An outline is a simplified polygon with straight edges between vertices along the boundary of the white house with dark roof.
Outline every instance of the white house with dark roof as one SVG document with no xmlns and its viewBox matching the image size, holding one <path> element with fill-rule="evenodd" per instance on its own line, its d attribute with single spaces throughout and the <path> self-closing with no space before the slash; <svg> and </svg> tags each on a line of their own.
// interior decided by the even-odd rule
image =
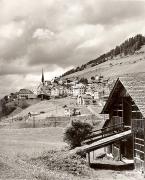
<svg viewBox="0 0 145 180">
<path fill-rule="evenodd" d="M 38 97 L 30 90 L 28 89 L 20 89 L 20 91 L 18 93 L 18 98 L 21 99 L 34 99 Z"/>
<path fill-rule="evenodd" d="M 75 97 L 85 94 L 86 88 L 86 86 L 84 84 L 80 83 L 78 84 L 77 84 L 73 86 L 72 87 L 73 96 Z"/>
</svg>

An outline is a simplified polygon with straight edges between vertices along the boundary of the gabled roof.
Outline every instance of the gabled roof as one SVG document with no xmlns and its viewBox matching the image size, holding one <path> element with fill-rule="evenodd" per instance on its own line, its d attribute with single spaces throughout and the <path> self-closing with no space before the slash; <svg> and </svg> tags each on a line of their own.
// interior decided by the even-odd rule
<svg viewBox="0 0 145 180">
<path fill-rule="evenodd" d="M 125 88 L 127 92 L 135 103 L 139 109 L 143 116 L 144 118 L 145 116 L 145 73 L 137 73 L 139 74 L 134 74 L 128 75 L 121 77 L 118 78 L 109 96 L 108 100 L 105 105 L 102 111 L 102 113 L 106 113 L 105 112 L 109 105 L 112 98 L 118 89 L 122 87 L 121 86 Z"/>
<path fill-rule="evenodd" d="M 31 90 L 27 89 L 20 89 L 19 94 L 33 94 L 33 92 Z"/>
</svg>

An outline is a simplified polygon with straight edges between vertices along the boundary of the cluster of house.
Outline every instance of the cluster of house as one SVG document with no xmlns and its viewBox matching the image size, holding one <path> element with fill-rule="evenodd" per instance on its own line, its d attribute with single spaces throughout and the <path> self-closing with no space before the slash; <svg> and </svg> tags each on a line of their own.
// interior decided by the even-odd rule
<svg viewBox="0 0 145 180">
<path fill-rule="evenodd" d="M 39 86 L 38 85 L 37 93 L 38 97 L 42 98 L 43 99 L 47 99 L 55 97 L 56 98 L 70 96 L 77 99 L 77 104 L 82 105 L 94 104 L 97 101 L 101 99 L 101 100 L 106 101 L 106 100 L 108 97 L 110 91 L 109 86 L 108 80 L 103 79 L 103 76 L 100 81 L 100 79 L 99 76 L 97 76 L 90 82 L 86 84 L 82 83 L 77 79 L 73 80 L 74 81 L 68 80 L 61 80 L 63 79 L 57 80 L 59 79 L 52 81 L 44 81 L 44 76 L 42 73 L 42 80 Z"/>
<path fill-rule="evenodd" d="M 12 93 L 7 97 L 10 99 L 17 99 L 15 98 L 22 99 L 34 99 L 39 98 L 43 99 L 58 98 L 69 96 L 73 97 L 71 98 L 76 98 L 77 102 L 78 105 L 82 105 L 95 104 L 97 100 L 98 101 L 101 100 L 106 101 L 106 100 L 108 97 L 110 91 L 109 88 L 109 84 L 108 80 L 103 78 L 103 76 L 97 76 L 92 78 L 89 83 L 84 83 L 80 82 L 80 80 L 76 78 L 75 80 L 65 79 L 55 79 L 51 81 L 45 80 L 44 79 L 44 75 L 42 70 L 42 78 L 40 83 L 38 87 L 37 88 L 37 93 L 35 93 L 32 91 L 28 89 L 20 89 L 20 91 L 14 94 Z"/>
</svg>

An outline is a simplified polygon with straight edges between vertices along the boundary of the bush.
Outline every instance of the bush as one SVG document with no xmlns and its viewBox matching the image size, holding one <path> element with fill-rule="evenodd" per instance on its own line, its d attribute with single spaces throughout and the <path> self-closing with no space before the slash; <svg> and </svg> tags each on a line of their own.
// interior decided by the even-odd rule
<svg viewBox="0 0 145 180">
<path fill-rule="evenodd" d="M 93 128 L 90 124 L 81 122 L 82 121 L 77 121 L 73 122 L 73 120 L 71 126 L 67 127 L 64 133 L 64 141 L 68 143 L 69 144 L 71 148 L 75 148 L 76 147 L 81 146 L 82 141 L 84 141 L 86 137 L 90 134 L 91 134 L 92 128 Z"/>
<path fill-rule="evenodd" d="M 22 100 L 22 101 L 19 106 L 23 109 L 24 109 L 28 107 L 29 107 L 29 105 L 26 100 Z"/>
</svg>

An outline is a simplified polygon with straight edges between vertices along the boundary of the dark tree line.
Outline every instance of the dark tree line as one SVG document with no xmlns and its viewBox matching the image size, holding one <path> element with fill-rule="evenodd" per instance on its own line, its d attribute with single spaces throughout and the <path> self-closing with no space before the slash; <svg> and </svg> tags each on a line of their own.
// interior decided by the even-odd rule
<svg viewBox="0 0 145 180">
<path fill-rule="evenodd" d="M 76 72 L 84 70 L 86 68 L 87 64 L 83 64 L 80 68 L 79 66 L 76 68 L 72 68 L 74 69 L 69 70 L 62 75 L 62 77 Z"/>
<path fill-rule="evenodd" d="M 9 115 L 11 113 L 16 109 L 19 107 L 19 108 L 24 109 L 28 107 L 30 105 L 28 104 L 26 99 L 22 99 L 18 100 L 18 99 L 16 100 L 14 101 L 8 98 L 8 96 L 4 96 L 1 100 L 0 98 L 0 117 Z M 16 93 L 11 93 L 11 97 L 12 99 L 14 98 L 16 99 Z"/>
<path fill-rule="evenodd" d="M 110 59 L 111 59 L 116 56 L 121 55 L 119 56 L 124 56 L 134 54 L 134 52 L 140 49 L 142 45 L 145 45 L 145 37 L 140 34 L 139 34 L 134 37 L 132 37 L 123 42 L 121 45 L 115 47 L 115 48 L 104 54 L 103 54 L 97 58 L 88 62 L 88 63 L 82 65 L 82 66 L 75 68 L 72 69 L 64 73 L 62 76 L 64 76 L 80 71 L 84 70 L 88 65 L 93 66 L 95 66 L 109 60 Z"/>
<path fill-rule="evenodd" d="M 130 38 L 125 41 L 120 45 L 115 47 L 115 48 L 104 54 L 100 56 L 96 59 L 88 62 L 87 65 L 88 65 L 92 64 L 90 65 L 94 66 L 98 64 L 102 63 L 118 55 L 122 56 L 125 55 L 123 56 L 134 54 L 134 52 L 140 49 L 142 45 L 145 45 L 145 37 L 140 34 L 139 34 L 134 37 Z"/>
</svg>

